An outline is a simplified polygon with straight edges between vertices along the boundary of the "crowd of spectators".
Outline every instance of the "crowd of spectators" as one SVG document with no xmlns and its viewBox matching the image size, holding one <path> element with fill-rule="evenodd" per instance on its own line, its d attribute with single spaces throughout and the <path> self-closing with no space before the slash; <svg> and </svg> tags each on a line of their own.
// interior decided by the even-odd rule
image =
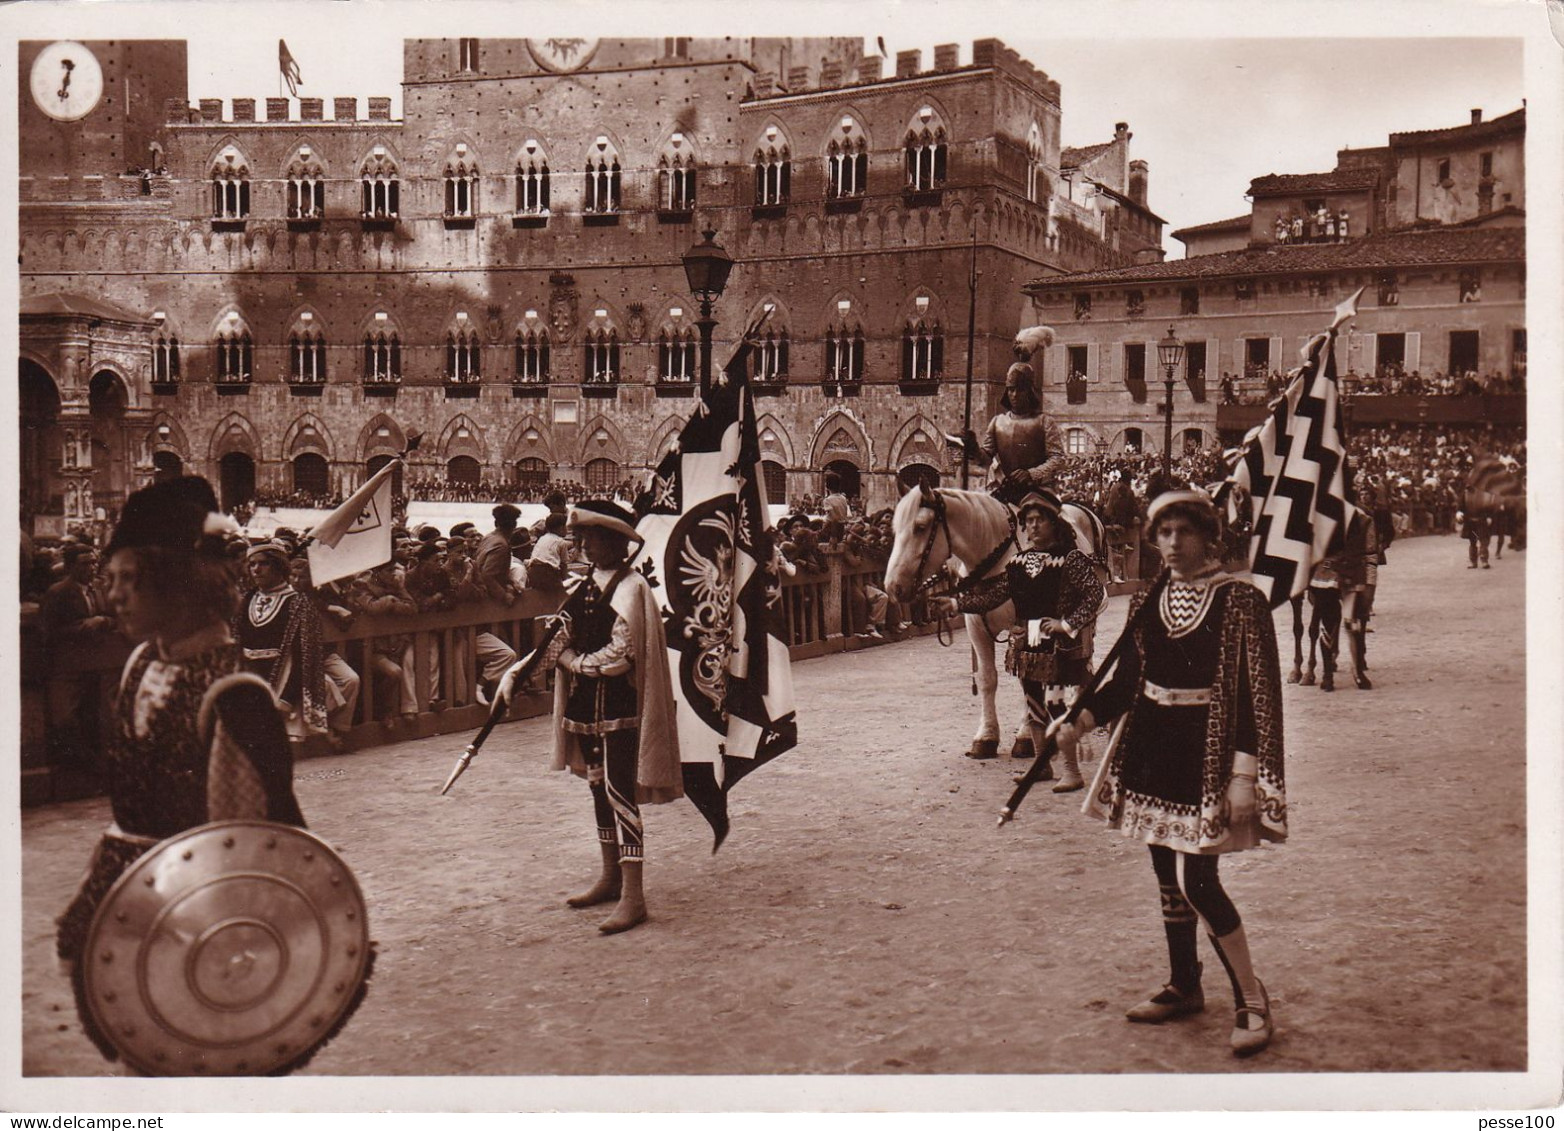
<svg viewBox="0 0 1564 1131">
<path fill-rule="evenodd" d="M 1493 371 L 1485 374 L 1473 369 L 1457 373 L 1409 371 L 1396 364 L 1384 364 L 1371 374 L 1359 374 L 1353 369 L 1340 376 L 1342 397 L 1385 395 L 1450 396 L 1518 395 L 1526 392 L 1525 363 L 1519 361 L 1509 376 Z M 1264 404 L 1275 398 L 1286 387 L 1287 375 L 1281 371 L 1252 367 L 1242 375 L 1224 372 L 1218 382 L 1220 404 Z"/>
<path fill-rule="evenodd" d="M 485 479 L 472 482 L 451 481 L 439 475 L 406 476 L 402 488 L 408 498 L 426 501 L 469 503 L 473 502 L 544 503 L 550 496 L 561 495 L 569 505 L 590 498 L 614 497 L 626 500 L 634 499 L 637 484 L 628 477 L 613 486 L 589 487 L 574 480 L 552 480 L 528 483 L 500 483 Z"/>
</svg>

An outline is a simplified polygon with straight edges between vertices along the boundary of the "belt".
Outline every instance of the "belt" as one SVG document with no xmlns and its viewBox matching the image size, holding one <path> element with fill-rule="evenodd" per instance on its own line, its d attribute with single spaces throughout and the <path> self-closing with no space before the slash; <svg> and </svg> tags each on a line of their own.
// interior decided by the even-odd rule
<svg viewBox="0 0 1564 1131">
<path fill-rule="evenodd" d="M 1211 692 L 1209 688 L 1165 688 L 1146 680 L 1143 689 L 1143 695 L 1159 705 L 1172 707 L 1209 705 L 1211 699 Z"/>
<path fill-rule="evenodd" d="M 257 649 L 243 648 L 243 654 L 246 659 L 275 659 L 281 657 L 281 650 L 274 648 Z"/>
</svg>

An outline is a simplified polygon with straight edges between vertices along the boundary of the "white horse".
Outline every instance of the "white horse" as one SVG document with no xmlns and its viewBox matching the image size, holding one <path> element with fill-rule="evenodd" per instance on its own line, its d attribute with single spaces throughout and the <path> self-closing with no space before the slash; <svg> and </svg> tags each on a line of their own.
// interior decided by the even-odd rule
<svg viewBox="0 0 1564 1131">
<path fill-rule="evenodd" d="M 885 591 L 898 601 L 907 602 L 938 577 L 944 564 L 953 557 L 960 563 L 959 576 L 996 577 L 1016 554 L 1017 546 L 1011 512 L 1006 505 L 985 492 L 945 488 L 931 490 L 921 485 L 902 497 L 893 514 L 894 545 L 887 563 Z M 1008 601 L 985 614 L 966 614 L 964 618 L 975 661 L 975 685 L 981 700 L 981 719 L 969 753 L 972 757 L 992 757 L 997 755 L 1000 731 L 995 701 L 999 674 L 994 650 L 998 635 L 1013 626 L 1014 608 Z M 1103 553 L 1106 541 L 1102 522 L 1087 506 L 1066 502 L 1060 512 L 1075 533 L 1077 545 L 1098 566 L 1099 576 L 1106 578 Z M 1015 737 L 1036 749 L 1027 718 L 1023 718 Z M 1090 628 L 1085 639 L 1090 646 Z"/>
</svg>

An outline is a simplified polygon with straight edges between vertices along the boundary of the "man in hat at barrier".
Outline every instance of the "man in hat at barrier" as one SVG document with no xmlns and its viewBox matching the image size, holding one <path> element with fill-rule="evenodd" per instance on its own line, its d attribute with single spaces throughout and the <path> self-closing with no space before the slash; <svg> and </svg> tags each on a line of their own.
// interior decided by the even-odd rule
<svg viewBox="0 0 1564 1131">
<path fill-rule="evenodd" d="M 611 916 L 598 926 L 606 934 L 631 929 L 647 917 L 642 881 L 644 834 L 640 805 L 673 801 L 684 794 L 673 695 L 662 617 L 648 581 L 630 564 L 629 543 L 639 541 L 631 512 L 611 501 L 591 499 L 570 512 L 569 526 L 592 568 L 564 605 L 566 647 L 559 653 L 554 705 L 554 769 L 568 769 L 589 781 L 603 868 L 592 887 L 566 900 L 574 908 L 617 901 Z"/>
<path fill-rule="evenodd" d="M 311 733 L 322 734 L 328 730 L 320 620 L 312 602 L 292 586 L 286 550 L 277 542 L 263 542 L 248 549 L 245 566 L 253 588 L 245 594 L 234 618 L 233 631 L 241 650 L 244 667 L 266 681 L 280 700 L 290 741 L 299 744 Z"/>
</svg>

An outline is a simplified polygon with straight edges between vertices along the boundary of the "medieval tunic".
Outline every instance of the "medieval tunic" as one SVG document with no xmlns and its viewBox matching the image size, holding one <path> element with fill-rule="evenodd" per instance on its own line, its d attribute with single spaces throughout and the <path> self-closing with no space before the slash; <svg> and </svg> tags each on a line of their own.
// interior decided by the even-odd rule
<svg viewBox="0 0 1564 1131">
<path fill-rule="evenodd" d="M 1105 593 L 1092 561 L 1077 548 L 1060 554 L 1034 549 L 1017 554 L 999 576 L 980 583 L 958 598 L 958 609 L 964 613 L 983 613 L 1010 599 L 1014 604 L 1016 625 L 1011 631 L 1005 662 L 1006 671 L 1046 690 L 1045 700 L 1050 706 L 1062 703 L 1090 677 L 1091 632 Z M 1070 630 L 1064 635 L 1046 634 L 1031 630 L 1031 623 L 1045 617 L 1063 620 Z"/>
<path fill-rule="evenodd" d="M 559 669 L 555 683 L 553 768 L 588 776 L 588 755 L 596 737 L 627 731 L 634 734 L 636 756 L 635 801 L 641 804 L 669 802 L 683 796 L 681 763 L 675 721 L 673 697 L 662 618 L 650 586 L 639 572 L 626 568 L 620 571 L 596 569 L 567 602 L 564 611 L 570 615 L 569 641 L 578 654 L 576 672 Z"/>
<path fill-rule="evenodd" d="M 1083 808 L 1129 836 L 1184 852 L 1214 854 L 1252 847 L 1261 840 L 1282 841 L 1287 835 L 1281 711 L 1281 685 L 1273 623 L 1263 595 L 1254 586 L 1224 573 L 1212 573 L 1190 581 L 1170 581 L 1150 615 L 1137 619 L 1146 594 L 1136 596 L 1129 614 L 1134 635 L 1111 680 L 1083 703 L 1097 721 L 1121 720 Z M 1230 825 L 1225 797 L 1237 751 L 1256 758 L 1256 817 L 1244 828 Z"/>
<path fill-rule="evenodd" d="M 326 730 L 326 708 L 320 623 L 318 615 L 308 598 L 287 584 L 275 590 L 250 592 L 235 617 L 234 632 L 241 647 L 245 669 L 260 675 L 272 688 L 278 698 L 292 707 L 288 722 L 289 734 L 296 739 Z"/>
<path fill-rule="evenodd" d="M 71 964 L 80 958 L 96 909 L 123 872 L 161 840 L 212 821 L 232 819 L 270 820 L 302 827 L 305 823 L 293 793 L 291 753 L 272 692 L 260 679 L 241 671 L 239 647 L 227 641 L 182 659 L 165 659 L 150 641 L 137 648 L 126 663 L 116 702 L 108 756 L 108 785 L 113 821 L 96 847 L 78 894 L 58 921 L 57 954 Z M 83 1025 L 106 1055 L 114 1055 L 82 1007 Z"/>
</svg>

